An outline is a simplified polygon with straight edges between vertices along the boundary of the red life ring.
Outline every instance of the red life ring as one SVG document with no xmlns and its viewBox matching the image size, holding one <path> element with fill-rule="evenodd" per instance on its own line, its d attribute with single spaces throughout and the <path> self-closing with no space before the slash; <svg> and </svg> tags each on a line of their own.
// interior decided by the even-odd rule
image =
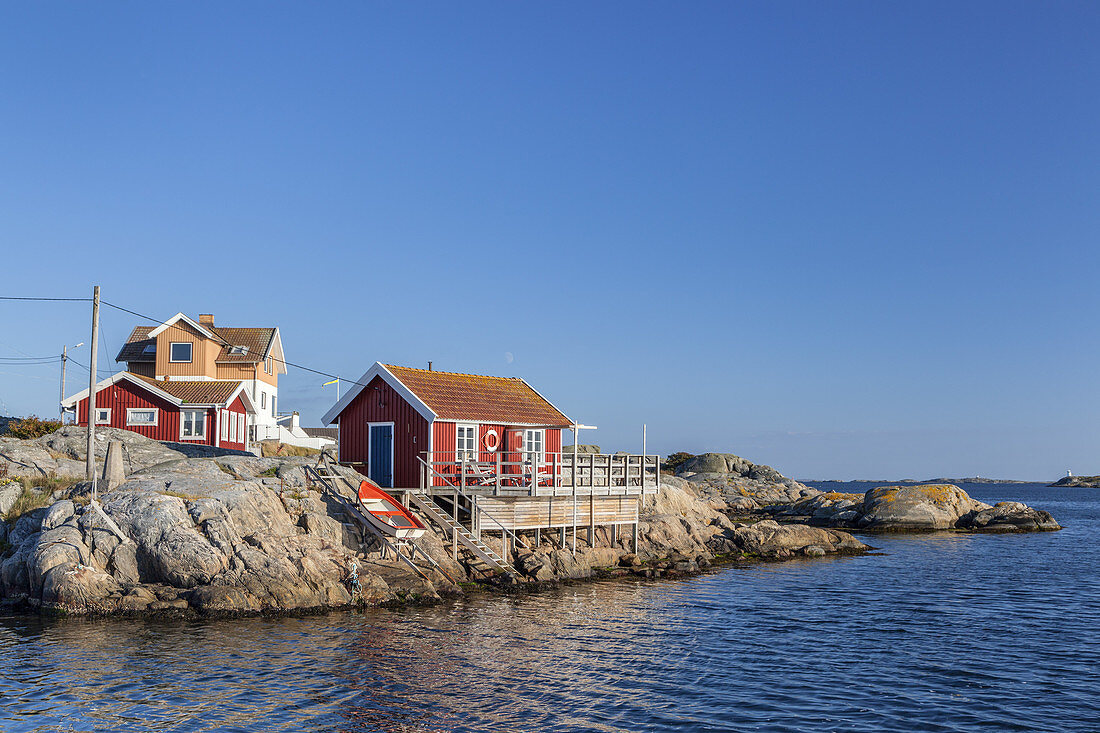
<svg viewBox="0 0 1100 733">
<path fill-rule="evenodd" d="M 483 438 L 484 447 L 490 452 L 494 452 L 499 448 L 500 442 L 499 435 L 496 430 L 491 428 L 485 434 Z"/>
</svg>

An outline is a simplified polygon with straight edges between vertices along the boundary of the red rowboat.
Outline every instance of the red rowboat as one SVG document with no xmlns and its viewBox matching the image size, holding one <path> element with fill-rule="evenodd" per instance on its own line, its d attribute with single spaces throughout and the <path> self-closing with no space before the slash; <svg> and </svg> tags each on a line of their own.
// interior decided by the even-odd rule
<svg viewBox="0 0 1100 733">
<path fill-rule="evenodd" d="M 416 539 L 423 535 L 427 529 L 425 525 L 394 498 L 370 481 L 362 480 L 358 493 L 359 502 L 366 512 L 368 518 L 375 527 L 384 533 L 399 539 Z"/>
</svg>

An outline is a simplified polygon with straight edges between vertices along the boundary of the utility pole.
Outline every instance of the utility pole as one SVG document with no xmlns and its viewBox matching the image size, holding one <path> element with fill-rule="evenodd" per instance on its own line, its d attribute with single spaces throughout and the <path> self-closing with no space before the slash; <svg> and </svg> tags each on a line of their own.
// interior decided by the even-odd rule
<svg viewBox="0 0 1100 733">
<path fill-rule="evenodd" d="M 92 317 L 92 329 L 90 345 L 91 350 L 90 361 L 88 412 L 86 479 L 92 482 L 92 501 L 96 501 L 97 495 L 95 462 L 94 449 L 94 436 L 96 417 L 97 352 L 98 348 L 99 315 L 100 295 L 100 286 L 94 286 Z"/>
<path fill-rule="evenodd" d="M 63 348 L 61 370 L 60 403 L 64 402 L 66 390 L 66 375 L 67 353 L 68 346 L 66 344 Z M 65 410 L 64 406 L 59 404 L 60 419 L 64 421 Z M 72 347 L 75 349 L 83 346 L 83 341 Z"/>
</svg>

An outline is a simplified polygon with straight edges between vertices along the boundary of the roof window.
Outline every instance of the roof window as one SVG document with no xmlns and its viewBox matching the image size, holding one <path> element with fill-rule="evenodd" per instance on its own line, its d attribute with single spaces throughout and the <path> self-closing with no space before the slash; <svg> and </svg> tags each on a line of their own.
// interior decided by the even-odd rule
<svg viewBox="0 0 1100 733">
<path fill-rule="evenodd" d="M 236 345 L 229 348 L 229 354 L 234 355 L 246 355 L 249 350 L 247 346 L 242 346 Z"/>
<path fill-rule="evenodd" d="M 143 354 L 154 354 L 156 350 L 155 342 L 145 345 L 143 350 Z"/>
</svg>

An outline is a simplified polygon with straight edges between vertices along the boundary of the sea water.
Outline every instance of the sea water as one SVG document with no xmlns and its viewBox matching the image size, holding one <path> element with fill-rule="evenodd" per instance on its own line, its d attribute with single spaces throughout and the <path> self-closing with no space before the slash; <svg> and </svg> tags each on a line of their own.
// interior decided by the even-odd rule
<svg viewBox="0 0 1100 733">
<path fill-rule="evenodd" d="M 301 618 L 177 621 L 106 619 L 45 620 L 30 616 L 0 616 L 0 731 L 976 731 L 1100 731 L 1100 548 L 1100 489 L 1051 489 L 1038 485 L 966 485 L 970 495 L 985 500 L 1018 500 L 1051 511 L 1066 528 L 1061 532 L 1018 535 L 931 534 L 862 537 L 879 551 L 868 556 L 801 560 L 719 568 L 689 579 L 599 581 L 517 596 L 480 595 L 436 607 L 339 613 Z M 824 485 L 820 487 L 862 492 L 868 485 Z"/>
</svg>

